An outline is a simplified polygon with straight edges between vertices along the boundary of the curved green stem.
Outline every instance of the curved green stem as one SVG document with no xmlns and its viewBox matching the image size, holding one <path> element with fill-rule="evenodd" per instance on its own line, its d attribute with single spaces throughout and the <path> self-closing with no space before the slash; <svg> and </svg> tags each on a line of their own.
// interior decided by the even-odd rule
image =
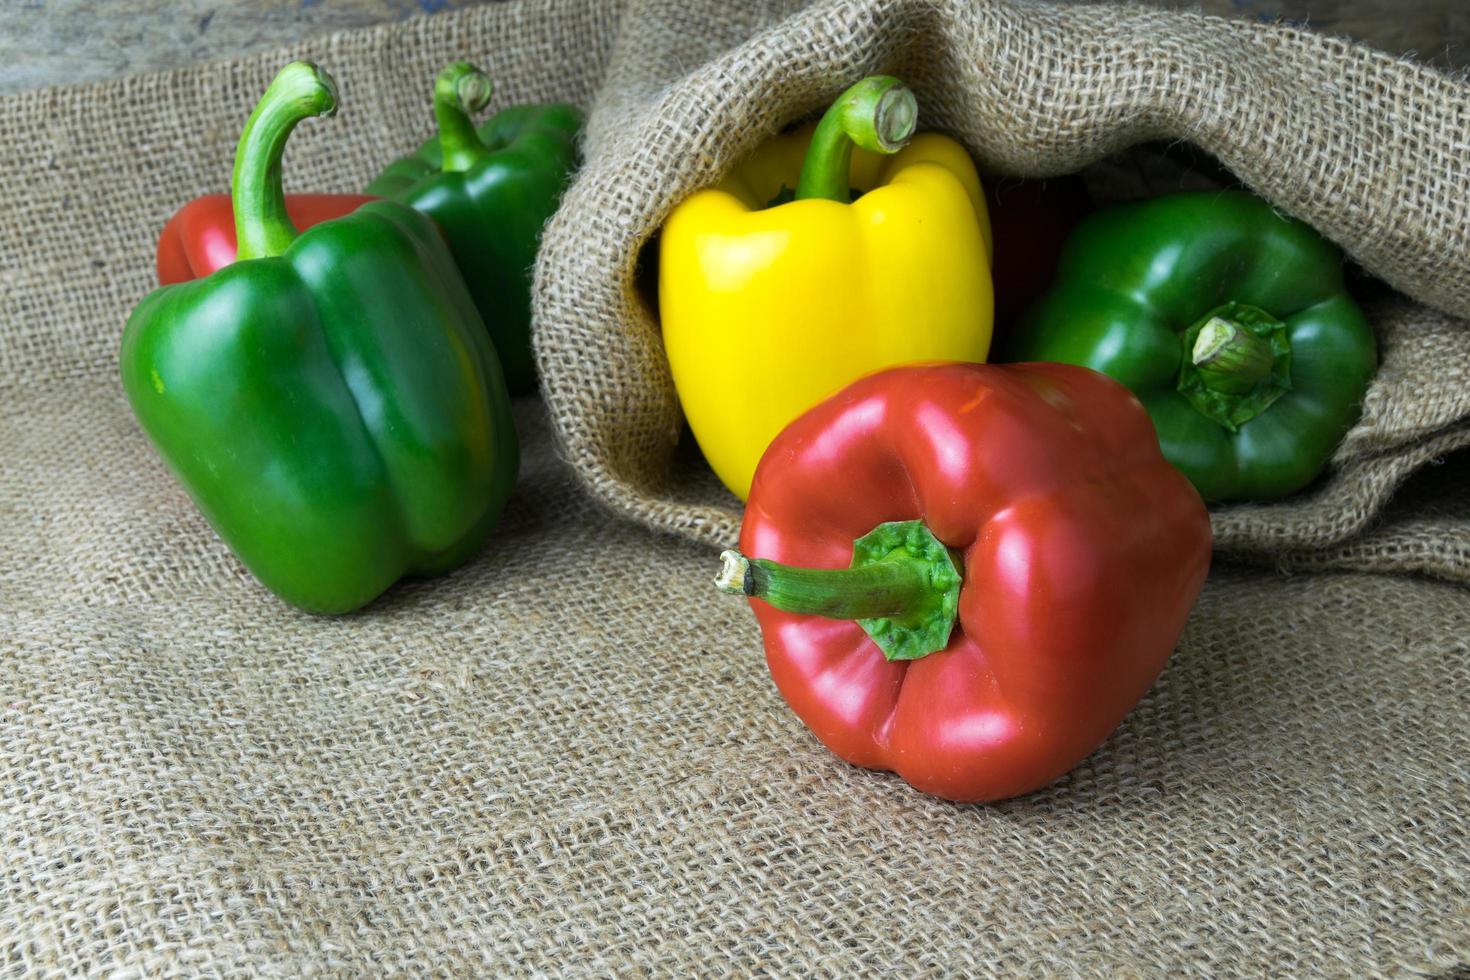
<svg viewBox="0 0 1470 980">
<path fill-rule="evenodd" d="M 946 647 L 957 615 L 961 577 L 953 555 L 920 521 L 884 523 L 854 542 L 853 564 L 848 569 L 816 569 L 791 566 L 765 559 L 751 559 L 733 550 L 722 553 L 723 567 L 715 583 L 722 592 L 761 599 L 778 609 L 789 612 L 858 621 L 889 660 L 914 660 Z"/>
<path fill-rule="evenodd" d="M 923 603 L 929 592 L 928 575 L 911 563 L 885 562 L 854 569 L 815 569 L 785 565 L 765 559 L 749 559 L 735 551 L 724 551 L 721 556 L 724 565 L 716 583 L 722 592 L 761 599 L 784 611 L 842 619 L 899 617 Z"/>
<path fill-rule="evenodd" d="M 301 120 L 314 116 L 335 115 L 338 101 L 336 85 L 329 74 L 312 63 L 302 61 L 288 64 L 274 78 L 249 118 L 239 139 L 232 177 L 232 198 L 238 247 L 237 261 L 281 255 L 298 234 L 286 211 L 281 172 L 281 158 L 290 133 Z"/>
<path fill-rule="evenodd" d="M 817 127 L 806 153 L 795 194 L 797 200 L 820 198 L 846 203 L 851 199 L 849 176 L 853 144 L 871 151 L 891 154 L 902 148 L 914 134 L 917 120 L 917 102 L 912 92 L 895 77 L 878 75 L 865 78 L 845 91 L 824 115 Z"/>
<path fill-rule="evenodd" d="M 490 102 L 492 83 L 479 69 L 466 62 L 455 62 L 443 69 L 435 80 L 433 104 L 439 135 L 443 172 L 463 172 L 480 163 L 490 152 L 481 140 L 468 114 L 478 112 Z"/>
</svg>

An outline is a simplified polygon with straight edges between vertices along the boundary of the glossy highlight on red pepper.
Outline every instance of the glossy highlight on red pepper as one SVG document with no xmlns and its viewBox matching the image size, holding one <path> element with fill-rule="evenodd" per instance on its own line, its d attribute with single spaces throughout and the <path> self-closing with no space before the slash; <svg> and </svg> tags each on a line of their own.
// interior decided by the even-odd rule
<svg viewBox="0 0 1470 980">
<path fill-rule="evenodd" d="M 166 223 L 159 237 L 156 262 L 159 285 L 167 285 L 204 278 L 234 262 L 237 256 L 236 221 L 230 194 L 212 194 L 202 196 L 185 204 Z M 298 194 L 284 196 L 287 215 L 296 228 L 303 230 L 320 223 L 350 214 L 362 205 L 379 199 L 375 196 L 355 194 Z"/>
<path fill-rule="evenodd" d="M 1212 531 L 1199 493 L 1163 458 L 1146 412 L 1123 386 L 1089 369 L 1057 364 L 986 365 L 948 364 L 893 369 L 860 380 L 796 420 L 771 445 L 756 474 L 741 534 L 741 549 L 763 573 L 856 567 L 854 542 L 890 522 L 919 522 L 955 556 L 963 578 L 953 628 L 942 648 L 914 659 L 889 659 L 854 613 L 874 592 L 855 589 L 849 620 L 780 609 L 757 597 L 750 601 L 763 633 L 768 666 L 784 698 L 825 745 L 856 766 L 895 771 L 922 791 L 957 801 L 992 801 L 1033 791 L 1070 770 L 1108 736 L 1154 682 L 1176 644 L 1209 568 Z"/>
</svg>

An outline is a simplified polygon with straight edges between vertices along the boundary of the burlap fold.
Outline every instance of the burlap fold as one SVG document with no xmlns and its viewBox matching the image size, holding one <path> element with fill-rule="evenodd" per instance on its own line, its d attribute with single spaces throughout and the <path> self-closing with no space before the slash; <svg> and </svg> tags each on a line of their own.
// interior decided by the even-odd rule
<svg viewBox="0 0 1470 980">
<path fill-rule="evenodd" d="M 778 87 L 823 61 L 836 78 L 877 66 L 840 53 L 887 43 L 916 65 L 944 6 L 860 8 L 834 47 L 800 48 L 758 31 L 784 11 L 755 5 L 712 18 L 687 5 L 659 9 L 577 0 L 480 8 L 363 31 L 229 63 L 0 99 L 0 974 L 11 976 L 942 976 L 1446 976 L 1470 962 L 1469 592 L 1410 576 L 1277 573 L 1217 566 L 1168 670 L 1117 733 L 1073 773 L 1033 796 L 994 806 L 952 806 L 836 760 L 798 723 L 769 682 L 749 610 L 712 589 L 713 559 L 705 546 L 612 519 L 603 505 L 616 485 L 646 521 L 713 541 L 723 502 L 687 439 L 655 481 L 647 445 L 668 445 L 676 418 L 656 375 L 633 403 L 617 396 L 658 343 L 647 319 L 607 320 L 636 303 L 627 282 L 644 229 L 624 224 L 646 204 L 654 173 L 632 173 L 592 210 L 587 195 L 613 172 L 604 149 L 572 197 L 601 252 L 556 296 L 547 267 L 567 260 L 570 227 L 560 224 L 540 286 L 546 309 L 581 321 L 588 352 L 574 356 L 563 319 L 543 317 L 543 349 L 557 418 L 531 398 L 515 407 L 525 453 L 519 486 L 485 552 L 446 578 L 405 583 L 353 617 L 313 618 L 284 606 L 252 580 L 205 523 L 138 431 L 116 379 L 116 346 L 127 311 L 150 286 L 153 239 L 162 220 L 190 194 L 224 188 L 234 137 L 255 95 L 290 56 L 315 56 L 342 82 L 342 115 L 302 125 L 287 154 L 287 181 L 299 190 L 353 187 L 432 129 L 426 82 L 443 62 L 464 56 L 490 67 L 501 98 L 599 99 L 592 146 L 691 138 L 682 126 L 660 136 L 646 112 L 663 97 L 686 122 L 710 94 L 673 83 L 743 37 Z M 1335 553 L 1308 529 L 1291 531 L 1269 558 L 1381 568 L 1386 540 L 1404 567 L 1458 576 L 1470 555 L 1464 499 L 1465 453 L 1415 473 L 1380 514 L 1373 539 L 1354 530 Z M 1356 432 L 1333 479 L 1387 498 L 1398 478 L 1353 477 L 1351 464 L 1454 441 L 1453 405 Z M 1373 307 L 1388 352 L 1380 398 L 1401 402 L 1415 382 L 1388 367 L 1461 338 L 1449 318 L 1392 297 Z M 1025 82 L 1006 53 L 1045 23 L 1110 25 L 1046 7 L 976 7 L 985 24 L 1018 23 L 986 58 L 1013 85 Z M 1215 24 L 1207 31 L 1268 52 L 1273 46 L 1400 67 L 1331 42 Z M 1056 71 L 1149 25 L 1206 23 L 1133 15 L 1053 64 Z M 746 141 L 830 95 L 825 81 L 807 81 L 796 102 L 761 117 Z M 711 106 L 741 105 L 763 82 L 736 62 Z M 698 149 L 671 180 L 706 180 L 729 160 Z M 692 144 L 734 150 L 718 109 Z M 1137 86 L 1103 91 L 1125 116 Z M 1165 57 L 1167 35 L 1130 57 Z M 605 354 L 607 383 L 585 368 Z"/>
<path fill-rule="evenodd" d="M 1250 188 L 1325 233 L 1367 270 L 1409 298 L 1374 306 L 1383 364 L 1362 413 L 1322 481 L 1300 496 L 1273 504 L 1219 507 L 1213 516 L 1220 551 L 1280 565 L 1333 565 L 1332 556 L 1352 553 L 1352 567 L 1424 570 L 1470 580 L 1470 568 L 1454 548 L 1405 564 L 1389 539 L 1379 539 L 1376 519 L 1393 492 L 1420 466 L 1470 443 L 1470 331 L 1456 318 L 1470 314 L 1470 197 L 1470 159 L 1461 149 L 1470 120 L 1470 84 L 1360 46 L 1288 28 L 1131 7 L 1074 7 L 1001 1 L 844 0 L 744 5 L 736 18 L 723 3 L 652 0 L 632 4 L 588 129 L 585 170 L 547 231 L 538 274 L 537 348 L 557 429 L 580 478 L 618 514 L 710 544 L 727 546 L 739 534 L 739 504 L 697 463 L 674 464 L 681 419 L 654 317 L 633 283 L 638 254 L 676 203 L 723 172 L 780 127 L 817 110 L 856 77 L 882 69 L 908 79 L 920 96 L 921 124 L 959 137 L 990 173 L 1044 176 L 1076 171 L 1144 140 L 1189 140 L 1210 153 Z"/>
</svg>

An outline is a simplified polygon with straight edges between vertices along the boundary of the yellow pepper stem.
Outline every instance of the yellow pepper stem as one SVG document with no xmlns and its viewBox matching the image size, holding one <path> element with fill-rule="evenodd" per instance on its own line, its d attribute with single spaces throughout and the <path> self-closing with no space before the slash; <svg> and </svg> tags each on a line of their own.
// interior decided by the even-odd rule
<svg viewBox="0 0 1470 980">
<path fill-rule="evenodd" d="M 868 150 L 888 154 L 897 152 L 913 137 L 917 120 L 917 101 L 911 90 L 893 76 L 876 75 L 867 77 L 845 91 L 825 113 L 815 131 L 804 160 L 795 194 L 797 200 L 816 198 L 851 203 L 849 177 L 853 144 Z"/>
</svg>

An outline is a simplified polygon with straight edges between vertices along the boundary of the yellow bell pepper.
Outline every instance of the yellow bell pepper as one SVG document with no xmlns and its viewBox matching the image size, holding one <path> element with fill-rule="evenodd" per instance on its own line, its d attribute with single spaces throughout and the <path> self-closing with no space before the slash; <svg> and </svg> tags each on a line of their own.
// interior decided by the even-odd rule
<svg viewBox="0 0 1470 980">
<path fill-rule="evenodd" d="M 780 430 L 800 414 L 860 376 L 897 364 L 935 360 L 984 361 L 989 349 L 993 316 L 990 227 L 979 177 L 964 147 L 936 133 L 913 135 L 917 111 L 914 95 L 895 78 L 873 75 L 844 92 L 817 126 L 778 136 L 764 145 L 714 188 L 697 192 L 677 206 L 665 224 L 660 250 L 659 293 L 664 345 L 683 410 L 705 457 L 726 486 L 744 500 L 761 456 Z"/>
</svg>

